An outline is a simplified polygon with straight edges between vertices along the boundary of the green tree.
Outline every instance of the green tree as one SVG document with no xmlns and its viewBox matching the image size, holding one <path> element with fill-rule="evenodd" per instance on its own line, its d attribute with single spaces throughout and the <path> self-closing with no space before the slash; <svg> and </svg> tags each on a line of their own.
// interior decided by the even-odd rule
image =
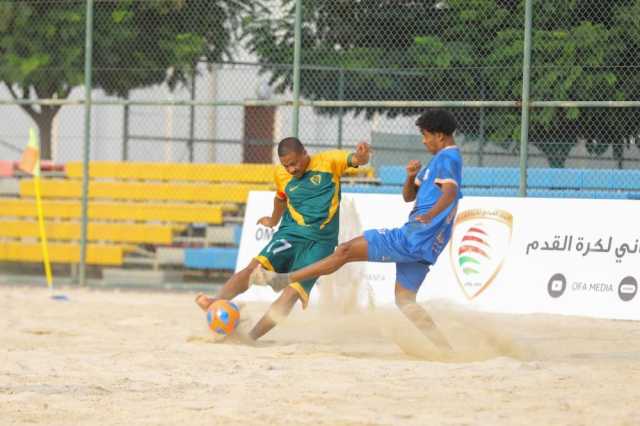
<svg viewBox="0 0 640 426">
<path fill-rule="evenodd" d="M 342 99 L 350 100 L 520 100 L 522 87 L 524 0 L 365 0 L 357 1 L 327 0 L 304 0 L 303 16 L 301 94 L 309 99 L 339 99 L 339 75 L 345 76 Z M 531 94 L 533 100 L 627 100 L 640 98 L 640 23 L 640 0 L 612 0 L 604 4 L 598 0 L 541 1 L 534 2 L 534 17 Z M 640 131 L 637 109 L 548 108 L 532 110 L 529 140 L 546 155 L 551 167 L 562 167 L 573 146 L 583 139 L 592 155 L 601 155 L 612 145 L 615 157 L 621 161 L 630 139 Z M 266 63 L 291 63 L 293 56 L 293 0 L 282 0 L 283 18 L 274 19 L 257 10 L 247 27 L 250 33 L 250 49 Z M 456 109 L 463 133 L 474 135 L 481 133 L 494 142 L 510 148 L 520 136 L 520 109 L 488 108 Z M 292 88 L 291 69 L 266 67 L 262 70 L 272 72 L 272 84 L 281 92 Z M 369 117 L 376 111 L 390 116 L 415 114 L 419 111 L 409 108 L 355 108 L 356 113 L 365 112 Z M 320 111 L 333 115 L 337 109 Z"/>
<path fill-rule="evenodd" d="M 95 87 L 104 89 L 107 93 L 124 96 L 131 90 L 168 81 L 171 86 L 187 81 L 199 61 L 215 62 L 230 55 L 230 47 L 239 26 L 242 15 L 251 9 L 252 0 L 169 0 L 147 1 L 122 0 L 95 2 L 93 79 Z M 0 78 L 14 98 L 20 100 L 56 98 L 66 99 L 74 87 L 84 83 L 85 25 L 86 5 L 84 1 L 63 1 L 21 0 L 17 1 L 0 1 Z M 51 159 L 51 133 L 52 121 L 60 109 L 59 105 L 37 105 L 27 103 L 20 106 L 37 124 L 41 137 L 41 154 L 44 159 Z"/>
<path fill-rule="evenodd" d="M 532 54 L 531 97 L 535 100 L 621 100 L 638 99 L 639 82 L 635 75 L 640 66 L 637 55 L 640 51 L 638 42 L 626 34 L 635 26 L 625 20 L 640 5 L 639 1 L 618 0 L 609 2 L 606 6 L 597 1 L 541 2 L 535 9 Z M 610 146 L 620 166 L 630 139 L 640 131 L 637 119 L 632 118 L 638 112 L 631 109 L 597 108 L 538 108 L 532 110 L 529 132 L 531 142 L 544 153 L 552 167 L 563 167 L 571 149 L 579 140 L 584 140 L 588 151 L 594 155 L 602 155 Z M 498 46 L 523 46 L 523 35 L 520 29 L 515 28 L 500 33 L 491 60 L 498 64 L 511 63 L 523 54 L 513 49 L 502 49 Z M 522 71 L 506 67 L 500 75 L 495 74 L 491 80 L 499 96 L 517 98 L 517 82 Z M 502 128 L 495 119 L 491 131 L 497 140 L 518 139 L 519 127 Z M 513 120 L 517 113 L 509 112 Z"/>
</svg>

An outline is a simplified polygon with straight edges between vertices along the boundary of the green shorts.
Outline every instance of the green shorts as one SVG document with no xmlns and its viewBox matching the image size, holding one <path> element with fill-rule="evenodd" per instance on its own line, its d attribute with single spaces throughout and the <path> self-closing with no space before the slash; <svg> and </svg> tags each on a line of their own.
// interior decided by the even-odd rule
<svg viewBox="0 0 640 426">
<path fill-rule="evenodd" d="M 335 241 L 319 241 L 302 239 L 298 236 L 292 236 L 285 231 L 283 232 L 277 231 L 272 237 L 271 241 L 255 258 L 264 268 L 273 271 L 283 273 L 291 272 L 297 270 L 314 263 L 330 255 L 334 252 L 337 242 Z M 310 292 L 318 278 L 314 278 L 297 283 L 293 283 L 289 285 L 296 290 L 300 297 L 304 308 L 307 306 Z"/>
</svg>

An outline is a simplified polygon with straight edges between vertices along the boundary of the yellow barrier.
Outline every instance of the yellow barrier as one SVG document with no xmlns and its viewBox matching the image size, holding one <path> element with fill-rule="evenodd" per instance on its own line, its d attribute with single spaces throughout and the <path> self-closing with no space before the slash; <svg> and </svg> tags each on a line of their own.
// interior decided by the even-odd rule
<svg viewBox="0 0 640 426">
<path fill-rule="evenodd" d="M 189 184 L 120 182 L 91 181 L 89 185 L 89 198 L 94 199 L 102 199 L 148 201 L 168 200 L 175 201 L 210 202 L 233 203 L 246 203 L 249 191 L 254 190 L 273 190 L 272 185 L 246 184 Z M 53 179 L 42 181 L 42 197 L 47 198 L 80 198 L 81 192 L 81 181 Z M 22 197 L 29 197 L 34 196 L 33 181 L 24 179 L 20 181 L 19 190 Z"/>
<path fill-rule="evenodd" d="M 274 165 L 270 164 L 209 164 L 187 163 L 144 163 L 122 162 L 90 162 L 89 173 L 91 179 L 157 180 L 173 182 L 178 181 L 238 182 L 250 182 L 269 183 L 273 181 Z M 67 163 L 66 168 L 67 176 L 73 178 L 82 178 L 82 163 Z"/>
<path fill-rule="evenodd" d="M 39 243 L 12 242 L 0 242 L 0 260 L 5 261 L 42 262 L 42 250 Z M 87 247 L 87 263 L 98 265 L 121 265 L 123 260 L 124 247 L 120 246 L 101 244 L 89 244 Z M 50 243 L 48 247 L 50 261 L 60 263 L 78 263 L 80 259 L 80 248 L 79 244 L 72 244 Z"/>
<path fill-rule="evenodd" d="M 155 180 L 170 181 L 170 182 L 181 181 L 235 182 L 273 183 L 275 164 L 254 164 L 250 163 L 234 164 L 167 163 L 113 162 L 90 162 L 89 175 L 91 179 Z M 357 168 L 348 168 L 345 175 L 350 177 L 357 176 L 372 178 L 376 175 L 372 166 L 364 166 Z M 79 179 L 83 176 L 82 163 L 78 162 L 67 163 L 65 168 L 67 177 Z"/>
<path fill-rule="evenodd" d="M 222 224 L 224 212 L 237 212 L 237 206 L 232 204 L 218 205 L 189 203 L 183 204 L 173 204 L 122 202 L 103 202 L 93 201 L 89 203 L 88 212 L 89 220 L 122 220 L 145 221 L 162 221 L 184 223 L 196 222 L 201 223 Z M 49 201 L 43 201 L 44 217 L 49 218 L 76 219 L 81 218 L 81 205 L 79 201 Z M 32 199 L 0 199 L 0 214 L 4 217 L 36 217 L 36 206 Z"/>
<path fill-rule="evenodd" d="M 176 228 L 170 225 L 135 224 L 121 223 L 88 223 L 88 241 L 102 241 L 159 244 L 171 244 L 173 233 Z M 16 238 L 39 238 L 38 222 L 33 221 L 6 221 L 0 221 L 0 236 Z M 81 235 L 81 224 L 77 222 L 45 222 L 46 234 L 49 240 L 79 240 Z"/>
<path fill-rule="evenodd" d="M 88 215 L 89 263 L 117 265 L 122 264 L 125 246 L 129 244 L 151 244 L 172 245 L 175 231 L 191 223 L 223 224 L 223 213 L 236 213 L 246 201 L 250 190 L 274 190 L 273 178 L 275 164 L 193 164 L 169 163 L 92 162 L 89 168 L 90 177 Z M 43 212 L 46 219 L 44 230 L 50 239 L 56 241 L 51 247 L 51 262 L 73 263 L 79 261 L 79 251 L 82 180 L 82 163 L 74 162 L 65 166 L 66 178 L 41 179 L 40 184 Z M 19 184 L 20 199 L 0 199 L 0 237 L 17 240 L 0 243 L 0 260 L 37 261 L 41 259 L 36 242 L 40 236 L 36 221 L 29 220 L 37 216 L 34 180 L 22 179 Z M 369 178 L 375 174 L 371 167 L 349 168 L 345 176 Z"/>
</svg>

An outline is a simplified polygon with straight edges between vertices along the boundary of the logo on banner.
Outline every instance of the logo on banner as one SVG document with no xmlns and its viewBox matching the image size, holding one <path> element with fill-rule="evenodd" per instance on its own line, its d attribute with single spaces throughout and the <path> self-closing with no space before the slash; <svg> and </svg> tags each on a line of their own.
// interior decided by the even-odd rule
<svg viewBox="0 0 640 426">
<path fill-rule="evenodd" d="M 457 216 L 451 241 L 450 250 L 451 264 L 457 279 L 463 291 L 468 299 L 473 299 L 483 292 L 493 281 L 501 269 L 511 242 L 513 218 L 509 212 L 498 209 L 470 209 L 462 212 Z"/>
<path fill-rule="evenodd" d="M 621 300 L 626 302 L 632 300 L 635 296 L 637 292 L 638 288 L 638 284 L 635 278 L 631 276 L 626 276 L 620 283 L 618 289 L 618 294 Z"/>
<path fill-rule="evenodd" d="M 565 276 L 560 273 L 555 273 L 549 280 L 547 288 L 549 295 L 554 298 L 558 298 L 563 294 L 566 289 L 566 285 L 567 281 Z"/>
<path fill-rule="evenodd" d="M 273 228 L 269 228 L 260 226 L 256 229 L 255 236 L 255 241 L 270 241 L 275 231 Z"/>
</svg>

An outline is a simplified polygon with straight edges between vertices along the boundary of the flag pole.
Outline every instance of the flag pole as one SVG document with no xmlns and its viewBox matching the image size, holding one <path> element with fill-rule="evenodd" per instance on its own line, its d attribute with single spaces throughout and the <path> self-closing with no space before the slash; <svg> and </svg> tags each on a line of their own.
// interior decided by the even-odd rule
<svg viewBox="0 0 640 426">
<path fill-rule="evenodd" d="M 53 280 L 48 248 L 48 244 L 44 219 L 41 196 L 40 173 L 37 173 L 34 180 L 36 197 L 36 201 L 38 217 L 40 238 L 45 272 L 47 283 L 50 291 L 53 292 Z"/>
<path fill-rule="evenodd" d="M 40 159 L 40 150 L 38 136 L 35 129 L 29 128 L 29 141 L 27 147 L 23 153 L 19 166 L 20 170 L 33 176 L 35 189 L 37 214 L 38 218 L 39 232 L 44 266 L 47 285 L 51 293 L 53 293 L 53 280 L 48 248 L 45 224 L 42 204 L 40 178 L 41 178 Z"/>
</svg>

